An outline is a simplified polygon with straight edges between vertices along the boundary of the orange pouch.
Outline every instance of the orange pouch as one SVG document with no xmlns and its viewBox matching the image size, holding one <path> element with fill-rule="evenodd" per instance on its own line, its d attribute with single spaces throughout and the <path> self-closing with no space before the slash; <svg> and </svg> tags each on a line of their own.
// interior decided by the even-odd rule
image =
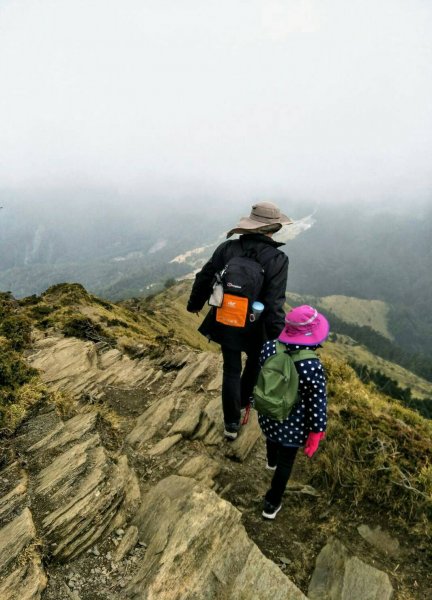
<svg viewBox="0 0 432 600">
<path fill-rule="evenodd" d="M 248 311 L 248 299 L 242 297 L 226 294 L 225 292 L 222 306 L 216 310 L 216 321 L 225 325 L 236 327 L 245 327 Z"/>
</svg>

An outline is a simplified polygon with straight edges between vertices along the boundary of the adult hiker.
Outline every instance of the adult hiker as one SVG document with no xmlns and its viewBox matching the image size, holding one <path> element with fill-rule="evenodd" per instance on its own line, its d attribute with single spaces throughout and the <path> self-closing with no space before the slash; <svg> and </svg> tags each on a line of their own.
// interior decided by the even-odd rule
<svg viewBox="0 0 432 600">
<path fill-rule="evenodd" d="M 188 311 L 198 314 L 217 287 L 222 293 L 212 307 L 199 328 L 200 333 L 221 346 L 223 361 L 222 402 L 224 418 L 224 435 L 229 440 L 236 439 L 240 427 L 241 409 L 247 406 L 259 372 L 259 357 L 263 342 L 278 336 L 284 327 L 284 308 L 288 269 L 288 258 L 279 248 L 282 244 L 273 240 L 272 235 L 284 225 L 292 223 L 291 219 L 282 213 L 273 202 L 260 202 L 252 206 L 250 216 L 242 218 L 236 226 L 227 233 L 227 238 L 240 233 L 239 239 L 224 241 L 215 251 L 210 259 L 196 276 L 187 306 Z M 241 357 L 243 351 L 247 356 L 243 373 Z"/>
<path fill-rule="evenodd" d="M 265 496 L 262 516 L 267 519 L 274 519 L 282 505 L 282 497 L 288 482 L 298 450 L 303 445 L 305 455 L 311 458 L 316 451 L 321 440 L 325 437 L 326 425 L 326 376 L 321 363 L 315 352 L 327 337 L 329 332 L 329 324 L 326 318 L 311 306 L 303 305 L 293 309 L 285 316 L 285 327 L 277 340 L 269 341 L 264 344 L 260 358 L 262 367 L 253 395 L 253 403 L 258 412 L 259 424 L 266 438 L 267 456 L 267 469 L 275 472 L 270 487 Z M 281 413 L 283 401 L 286 415 Z"/>
</svg>

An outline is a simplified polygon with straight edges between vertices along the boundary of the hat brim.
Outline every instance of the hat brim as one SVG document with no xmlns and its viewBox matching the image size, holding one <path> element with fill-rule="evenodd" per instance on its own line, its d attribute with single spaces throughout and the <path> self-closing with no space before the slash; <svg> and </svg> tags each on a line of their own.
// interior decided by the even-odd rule
<svg viewBox="0 0 432 600">
<path fill-rule="evenodd" d="M 302 345 L 316 345 L 325 341 L 329 334 L 329 323 L 323 315 L 319 314 L 320 323 L 313 332 L 308 332 L 288 333 L 285 328 L 279 336 L 278 340 L 284 343 Z"/>
<path fill-rule="evenodd" d="M 271 219 L 266 221 L 260 221 L 249 218 L 251 217 L 246 217 L 242 218 L 236 226 L 228 232 L 226 236 L 227 238 L 234 234 L 239 232 L 237 230 L 255 231 L 260 229 L 265 226 L 272 225 L 280 224 L 281 226 L 286 225 L 292 224 L 293 220 L 289 217 L 287 215 L 281 214 L 279 218 L 275 219 Z"/>
</svg>

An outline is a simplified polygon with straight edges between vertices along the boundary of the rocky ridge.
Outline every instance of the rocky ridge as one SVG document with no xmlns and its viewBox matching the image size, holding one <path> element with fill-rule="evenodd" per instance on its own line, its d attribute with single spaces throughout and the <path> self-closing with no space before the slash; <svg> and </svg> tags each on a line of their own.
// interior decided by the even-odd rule
<svg viewBox="0 0 432 600">
<path fill-rule="evenodd" d="M 53 389 L 67 391 L 79 399 L 84 390 L 97 399 L 107 393 L 108 386 L 139 387 L 143 405 L 149 404 L 125 438 L 123 447 L 110 453 L 103 444 L 98 412 L 81 403 L 78 414 L 66 420 L 60 418 L 52 405 L 44 405 L 22 426 L 16 441 L 18 460 L 2 472 L 0 570 L 3 576 L 0 586 L 0 598 L 149 598 L 224 597 L 230 588 L 234 596 L 251 562 L 272 581 L 280 583 L 280 598 L 300 599 L 305 597 L 274 564 L 263 556 L 247 535 L 241 521 L 241 513 L 214 492 L 214 478 L 220 470 L 219 462 L 205 452 L 206 448 L 223 445 L 218 397 L 218 358 L 212 353 L 170 356 L 168 361 L 132 360 L 115 350 L 100 353 L 94 344 L 70 338 L 51 337 L 37 340 L 27 361 L 41 371 L 43 380 Z M 129 463 L 128 453 L 138 465 L 150 460 L 156 463 L 174 447 L 195 439 L 202 450 L 174 468 L 179 474 L 165 478 L 146 492 Z M 88 555 L 96 559 L 111 539 L 118 543 L 108 554 L 113 561 L 98 591 L 78 576 L 60 579 L 61 564 L 71 565 Z M 228 455 L 243 461 L 259 436 L 256 419 L 236 443 L 226 448 Z M 137 573 L 123 577 L 118 566 L 138 545 L 143 559 L 132 563 Z M 159 386 L 158 392 L 169 391 L 163 399 L 145 397 L 153 386 Z M 167 567 L 169 555 L 172 562 L 181 559 L 184 564 L 175 572 Z M 263 598 L 274 596 L 274 587 L 269 587 Z M 228 555 L 236 556 L 236 566 L 225 560 Z M 221 538 L 220 529 L 225 529 L 225 536 Z M 43 562 L 50 564 L 46 571 Z"/>
<path fill-rule="evenodd" d="M 254 412 L 234 444 L 223 441 L 220 397 L 221 365 L 219 357 L 211 352 L 196 352 L 184 347 L 173 347 L 157 358 L 130 359 L 123 352 L 76 339 L 52 335 L 37 338 L 27 361 L 38 370 L 49 389 L 66 391 L 76 399 L 75 415 L 61 419 L 53 405 L 43 403 L 21 428 L 15 443 L 16 460 L 0 473 L 1 490 L 0 497 L 0 598 L 7 600 L 35 599 L 56 600 L 71 598 L 77 600 L 140 599 L 251 599 L 300 600 L 305 597 L 338 600 L 390 600 L 394 592 L 386 574 L 360 561 L 356 562 L 343 547 L 338 546 L 341 563 L 339 570 L 331 569 L 325 558 L 337 551 L 324 549 L 308 590 L 301 591 L 285 574 L 286 560 L 270 561 L 249 537 L 244 526 L 244 516 L 259 507 L 259 497 L 255 508 L 229 502 L 232 472 L 249 459 L 261 436 Z M 97 408 L 101 402 L 119 417 L 120 441 L 111 439 Z M 291 491 L 313 498 L 318 492 L 301 485 Z"/>
</svg>

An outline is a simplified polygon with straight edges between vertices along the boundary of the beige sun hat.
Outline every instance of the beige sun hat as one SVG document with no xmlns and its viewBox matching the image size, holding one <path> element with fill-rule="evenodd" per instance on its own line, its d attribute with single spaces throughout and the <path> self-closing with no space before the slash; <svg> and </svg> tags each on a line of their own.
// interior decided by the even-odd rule
<svg viewBox="0 0 432 600">
<path fill-rule="evenodd" d="M 271 202 L 261 202 L 253 205 L 249 217 L 243 217 L 235 227 L 228 232 L 226 237 L 228 238 L 236 233 L 249 233 L 261 230 L 267 226 L 272 225 L 279 225 L 281 226 L 293 223 L 292 219 L 282 213 L 277 205 Z"/>
</svg>

